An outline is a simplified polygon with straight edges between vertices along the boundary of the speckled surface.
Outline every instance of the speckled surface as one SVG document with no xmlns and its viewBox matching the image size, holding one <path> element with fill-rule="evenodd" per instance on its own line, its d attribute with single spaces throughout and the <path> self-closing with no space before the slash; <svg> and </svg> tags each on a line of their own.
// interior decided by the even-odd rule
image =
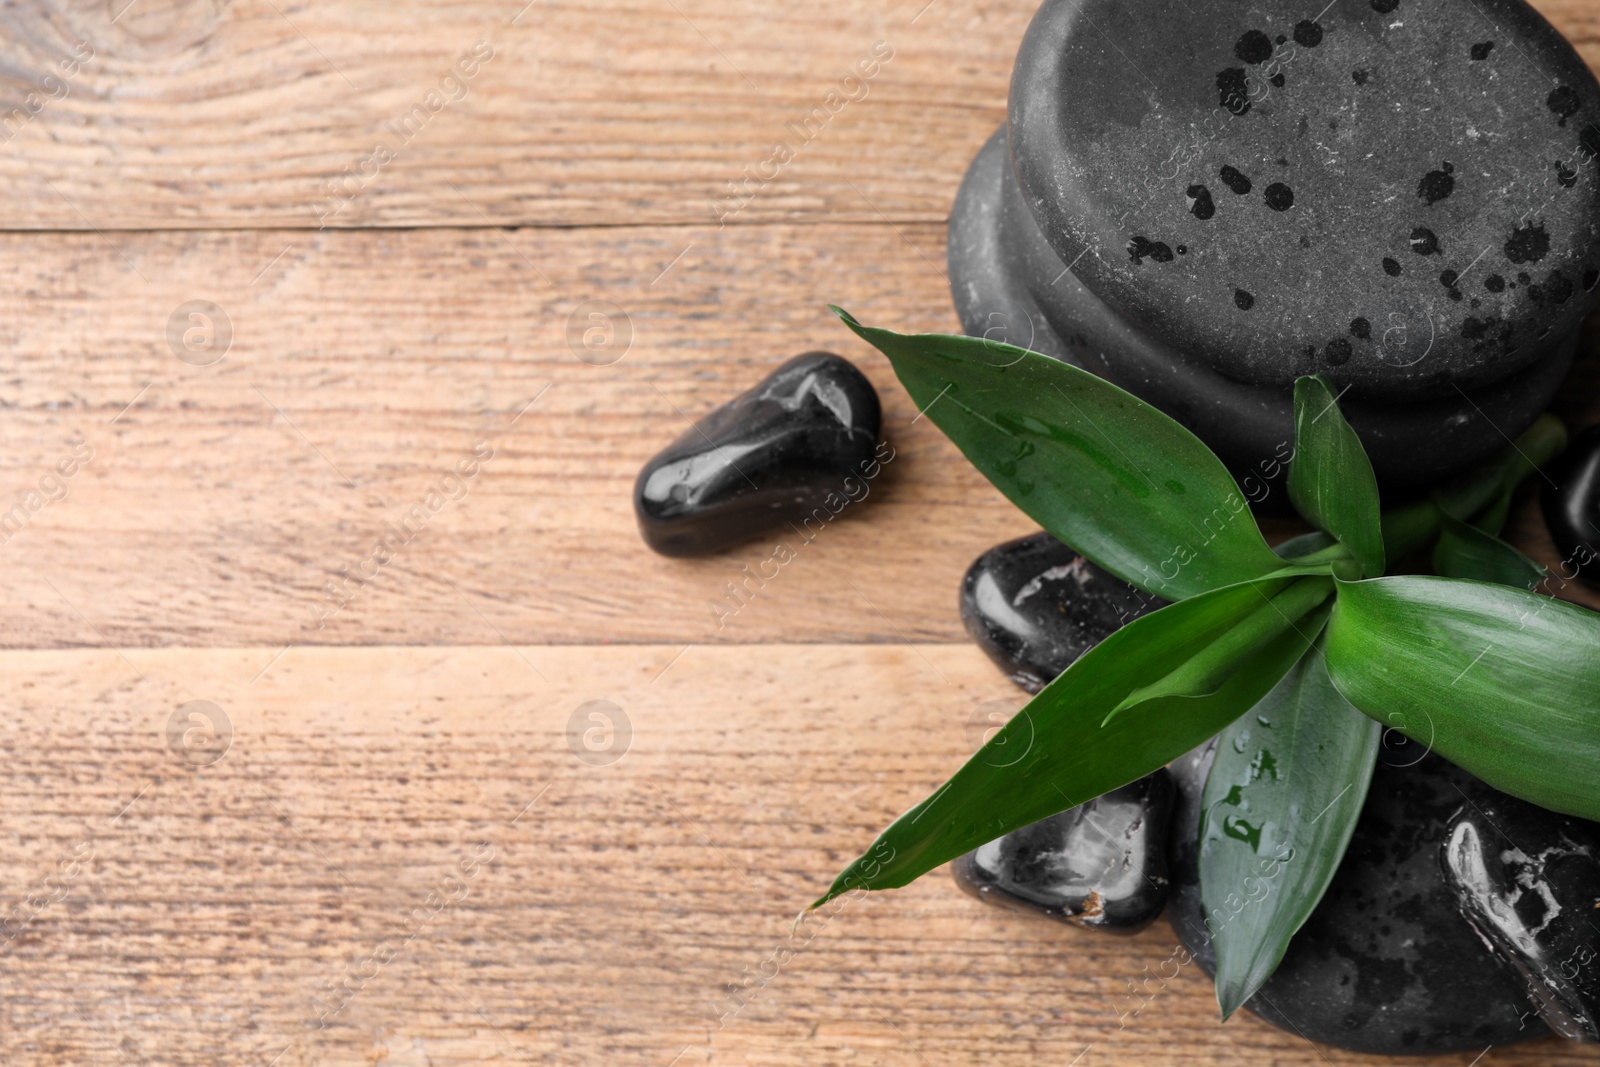
<svg viewBox="0 0 1600 1067">
<path fill-rule="evenodd" d="M 1320 905 L 1297 934 L 1277 970 L 1247 1006 L 1267 1022 L 1314 1040 L 1353 1050 L 1378 1053 L 1473 1052 L 1549 1033 L 1519 983 L 1511 979 L 1457 911 L 1454 892 L 1444 878 L 1439 858 L 1449 822 L 1468 792 L 1477 795 L 1489 787 L 1435 755 L 1419 755 L 1413 742 L 1381 750 L 1368 796 L 1345 858 Z M 1214 971 L 1214 954 L 1202 919 L 1197 858 L 1198 797 L 1210 762 L 1209 744 L 1171 764 L 1180 799 L 1172 822 L 1170 920 L 1186 948 L 1209 975 Z"/>
<path fill-rule="evenodd" d="M 1315 20 L 1196 0 L 1048 0 L 1030 26 L 1017 60 L 1010 96 L 1011 151 L 1027 203 L 1057 254 L 1097 297 L 1150 333 L 1218 372 L 1252 384 L 1289 386 L 1297 375 L 1322 371 L 1357 397 L 1428 398 L 1478 388 L 1537 362 L 1585 316 L 1600 278 L 1600 87 L 1569 45 L 1521 0 L 1351 0 L 1330 6 Z M 1397 326 L 1411 333 L 1411 344 L 1396 352 Z M 1416 339 L 1431 339 L 1419 359 Z"/>
<path fill-rule="evenodd" d="M 1226 377 L 1144 331 L 1099 300 L 1067 268 L 1038 229 L 1009 176 L 1005 129 L 1000 129 L 973 161 L 953 206 L 948 253 L 952 295 L 965 332 L 1026 347 L 1088 369 L 1149 401 L 1200 436 L 1234 471 L 1248 500 L 1270 508 L 1283 502 L 1281 483 L 1293 436 L 1292 391 L 1288 386 L 1255 387 Z M 1546 408 L 1566 373 L 1578 335 L 1573 331 L 1551 355 L 1501 381 L 1478 390 L 1394 405 L 1342 395 L 1340 405 L 1363 441 L 1385 491 L 1429 486 L 1490 456 Z"/>
</svg>

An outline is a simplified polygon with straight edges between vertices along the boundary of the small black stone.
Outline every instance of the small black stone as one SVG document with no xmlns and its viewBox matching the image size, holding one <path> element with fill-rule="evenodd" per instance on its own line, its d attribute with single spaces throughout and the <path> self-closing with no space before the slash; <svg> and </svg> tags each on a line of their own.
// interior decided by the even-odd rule
<svg viewBox="0 0 1600 1067">
<path fill-rule="evenodd" d="M 1349 340 L 1342 338 L 1338 338 L 1329 342 L 1324 351 L 1324 357 L 1330 366 L 1341 366 L 1350 360 L 1352 353 L 1352 346 Z"/>
<path fill-rule="evenodd" d="M 1143 236 L 1137 236 L 1126 246 L 1132 263 L 1141 264 L 1146 256 L 1158 263 L 1172 262 L 1174 256 L 1170 247 L 1163 242 L 1153 242 Z"/>
<path fill-rule="evenodd" d="M 1481 42 L 1470 47 L 1470 55 L 1472 60 L 1477 61 L 1481 61 L 1487 59 L 1494 46 L 1494 41 Z"/>
<path fill-rule="evenodd" d="M 1558 124 L 1564 126 L 1567 118 L 1576 112 L 1581 106 L 1581 99 L 1574 89 L 1565 85 L 1560 85 L 1549 93 L 1546 102 L 1550 111 L 1557 115 L 1559 120 Z"/>
<path fill-rule="evenodd" d="M 1548 471 L 1551 480 L 1543 485 L 1541 501 L 1545 520 L 1562 562 L 1552 570 L 1565 578 L 1574 573 L 1592 584 L 1600 586 L 1600 426 L 1592 426 L 1575 437 L 1565 452 Z"/>
<path fill-rule="evenodd" d="M 1219 176 L 1227 187 L 1235 194 L 1242 195 L 1248 194 L 1251 190 L 1252 186 L 1249 178 L 1231 165 L 1223 165 L 1219 171 Z"/>
<path fill-rule="evenodd" d="M 1255 302 L 1254 295 L 1242 289 L 1234 289 L 1234 302 L 1237 308 L 1241 310 L 1247 311 L 1251 309 Z"/>
<path fill-rule="evenodd" d="M 1176 246 L 1175 252 L 1179 255 L 1187 255 L 1188 249 L 1186 245 L 1181 244 Z"/>
<path fill-rule="evenodd" d="M 1500 274 L 1492 274 L 1485 279 L 1484 286 L 1489 292 L 1498 293 L 1503 292 L 1507 286 L 1505 280 Z"/>
<path fill-rule="evenodd" d="M 1538 261 L 1546 255 L 1550 248 L 1550 239 L 1543 225 L 1536 222 L 1530 222 L 1516 227 L 1506 241 L 1504 247 L 1505 256 L 1513 263 L 1518 264 Z M 1519 276 L 1519 280 L 1524 281 L 1528 279 Z"/>
<path fill-rule="evenodd" d="M 875 458 L 880 424 L 880 407 L 874 388 L 851 363 L 829 352 L 811 352 L 792 358 L 752 388 L 706 416 L 646 464 L 635 483 L 634 506 L 642 536 L 651 549 L 668 556 L 697 556 L 718 552 L 790 522 L 801 522 L 820 511 L 824 522 L 845 509 L 882 467 Z"/>
<path fill-rule="evenodd" d="M 1352 320 L 1349 327 L 1351 335 L 1359 339 L 1366 340 L 1370 339 L 1370 321 L 1364 317 L 1357 317 Z"/>
<path fill-rule="evenodd" d="M 1440 249 L 1438 237 L 1432 230 L 1426 227 L 1417 227 L 1412 230 L 1409 240 L 1411 250 L 1417 254 L 1425 256 L 1437 253 Z"/>
<path fill-rule="evenodd" d="M 1278 34 L 1275 39 L 1275 42 L 1280 45 L 1284 44 L 1287 40 L 1286 36 L 1282 34 Z"/>
<path fill-rule="evenodd" d="M 1284 74 L 1280 72 L 1273 75 L 1269 78 L 1270 83 L 1275 87 L 1280 88 L 1284 87 L 1286 83 L 1286 78 Z"/>
<path fill-rule="evenodd" d="M 1526 285 L 1531 281 L 1531 276 L 1526 272 L 1519 272 L 1517 275 L 1517 282 Z"/>
<path fill-rule="evenodd" d="M 1380 13 L 1389 13 L 1395 10 L 1399 4 L 1399 0 L 1371 0 L 1371 7 L 1376 11 Z"/>
<path fill-rule="evenodd" d="M 1190 201 L 1189 210 L 1197 219 L 1207 220 L 1213 217 L 1215 213 L 1215 206 L 1211 195 L 1206 187 L 1202 184 L 1189 185 L 1186 191 L 1186 195 Z"/>
<path fill-rule="evenodd" d="M 1419 181 L 1417 192 L 1418 197 L 1424 200 L 1427 205 L 1431 206 L 1438 201 L 1449 197 L 1454 189 L 1455 182 L 1452 165 L 1446 161 L 1442 168 L 1430 171 Z"/>
<path fill-rule="evenodd" d="M 1455 891 L 1461 914 L 1493 949 L 1510 977 L 1525 987 L 1542 1020 L 1558 1034 L 1579 1041 L 1600 1042 L 1600 915 L 1600 825 L 1547 810 L 1491 789 L 1468 790 L 1462 807 L 1449 826 L 1442 857 L 1445 878 Z"/>
<path fill-rule="evenodd" d="M 1384 257 L 1382 261 L 1382 266 L 1386 274 L 1392 277 L 1396 277 L 1400 276 L 1402 272 L 1402 268 L 1399 262 L 1393 258 L 1389 257 Z"/>
<path fill-rule="evenodd" d="M 1070 924 L 1122 934 L 1133 934 L 1158 917 L 1166 903 L 1168 887 L 1166 836 L 1176 790 L 1170 773 L 1161 770 L 1088 802 L 1001 837 L 955 860 L 950 869 L 959 887 L 978 899 L 1014 911 L 1029 911 Z"/>
<path fill-rule="evenodd" d="M 1242 62 L 1252 65 L 1258 64 L 1273 56 L 1273 41 L 1260 31 L 1252 29 L 1243 34 L 1234 47 L 1234 54 Z"/>
<path fill-rule="evenodd" d="M 1276 182 L 1267 186 L 1264 192 L 1264 197 L 1268 206 L 1274 210 L 1280 212 L 1285 211 L 1294 204 L 1294 195 L 1289 186 L 1280 182 Z"/>
<path fill-rule="evenodd" d="M 1370 77 L 1370 71 L 1363 69 L 1358 69 L 1351 72 L 1352 79 L 1355 84 L 1359 86 L 1365 85 L 1368 81 Z"/>
<path fill-rule="evenodd" d="M 1078 658 L 1126 622 L 1165 605 L 1166 601 L 1137 589 L 1094 564 L 1047 533 L 1041 533 L 992 547 L 969 566 L 960 593 L 960 613 L 964 626 L 977 645 L 1019 686 L 1036 693 Z"/>
<path fill-rule="evenodd" d="M 1317 908 L 1294 937 L 1277 969 L 1247 1006 L 1266 1021 L 1295 1035 L 1356 1051 L 1383 1054 L 1471 1051 L 1540 1036 L 1548 1032 L 1486 947 L 1460 917 L 1438 859 L 1447 824 L 1461 804 L 1461 791 L 1488 788 L 1434 754 L 1416 755 L 1420 746 L 1390 733 L 1380 753 L 1365 804 L 1342 863 Z M 1169 918 L 1182 943 L 1207 974 L 1214 973 L 1214 951 L 1203 916 L 1198 883 L 1199 798 L 1210 764 L 1213 741 L 1171 764 L 1179 798 L 1172 822 Z"/>
<path fill-rule="evenodd" d="M 1296 43 L 1307 48 L 1315 48 L 1321 43 L 1324 33 L 1323 27 L 1317 22 L 1310 20 L 1302 20 L 1294 26 L 1293 35 Z"/>
</svg>

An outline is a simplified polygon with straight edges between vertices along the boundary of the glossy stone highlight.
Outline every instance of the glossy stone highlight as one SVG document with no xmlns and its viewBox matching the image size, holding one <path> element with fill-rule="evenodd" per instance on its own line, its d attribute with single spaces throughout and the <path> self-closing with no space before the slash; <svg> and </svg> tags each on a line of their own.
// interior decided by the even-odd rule
<svg viewBox="0 0 1600 1067">
<path fill-rule="evenodd" d="M 1548 1033 L 1521 989 L 1457 912 L 1456 895 L 1441 871 L 1438 851 L 1465 792 L 1489 789 L 1468 773 L 1390 733 L 1381 752 L 1365 805 L 1343 862 L 1321 903 L 1292 941 L 1280 966 L 1246 1007 L 1270 1024 L 1310 1039 L 1361 1052 L 1388 1054 L 1480 1051 Z M 1197 835 L 1201 789 L 1211 762 L 1211 742 L 1170 765 L 1180 792 L 1171 837 L 1172 893 L 1168 915 L 1185 948 L 1208 974 L 1214 973 L 1214 953 L 1199 900 Z"/>
<path fill-rule="evenodd" d="M 1028 911 L 1074 925 L 1127 934 L 1136 932 L 1160 915 L 1167 899 L 1168 877 L 1165 842 L 1175 791 L 1169 772 L 1160 770 L 1133 783 L 986 844 L 952 862 L 952 873 L 960 888 L 979 899 L 1011 910 Z"/>
<path fill-rule="evenodd" d="M 997 545 L 978 558 L 965 573 L 960 596 L 960 615 L 972 640 L 1016 683 L 1030 692 L 1038 692 L 1071 663 L 1125 623 L 1165 605 L 1168 601 L 1137 589 L 1104 570 L 1046 532 Z"/>
<path fill-rule="evenodd" d="M 1562 561 L 1554 570 L 1559 577 L 1569 578 L 1576 574 L 1593 584 L 1600 584 L 1600 425 L 1586 430 L 1571 441 L 1567 450 L 1548 471 L 1551 481 L 1544 483 L 1542 494 L 1543 514 Z"/>
<path fill-rule="evenodd" d="M 829 352 L 810 352 L 790 359 L 760 383 L 702 419 L 644 466 L 635 484 L 634 505 L 642 536 L 653 550 L 669 556 L 695 556 L 718 552 L 787 523 L 801 523 L 821 508 L 823 522 L 865 496 L 882 466 L 877 457 L 881 407 L 871 385 L 851 363 Z"/>
<path fill-rule="evenodd" d="M 1446 880 L 1455 892 L 1461 914 L 1523 987 L 1547 1026 L 1566 1037 L 1587 1042 L 1600 1041 L 1600 865 L 1600 825 L 1552 812 L 1486 788 L 1468 793 L 1450 825 L 1441 856 Z"/>
</svg>

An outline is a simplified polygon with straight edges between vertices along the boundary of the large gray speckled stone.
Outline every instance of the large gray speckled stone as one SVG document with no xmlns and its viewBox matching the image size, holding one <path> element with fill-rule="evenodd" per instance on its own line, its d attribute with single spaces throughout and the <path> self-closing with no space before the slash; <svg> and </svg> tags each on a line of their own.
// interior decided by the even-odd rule
<svg viewBox="0 0 1600 1067">
<path fill-rule="evenodd" d="M 1282 504 L 1281 483 L 1293 442 L 1292 390 L 1287 386 L 1253 386 L 1218 373 L 1113 311 L 1068 270 L 1033 221 L 1010 174 L 1003 126 L 972 162 L 953 208 L 948 251 L 952 295 L 965 332 L 1035 350 L 1089 370 L 1150 402 L 1197 434 L 1231 467 L 1252 504 Z M 1340 406 L 1364 442 L 1381 485 L 1388 491 L 1429 487 L 1488 458 L 1546 408 L 1565 376 L 1579 335 L 1574 330 L 1549 354 L 1528 367 L 1480 389 L 1396 405 L 1344 394 Z"/>
<path fill-rule="evenodd" d="M 1322 371 L 1360 397 L 1396 400 L 1449 396 L 1486 385 L 1536 363 L 1573 330 L 1591 306 L 1600 268 L 1600 179 L 1593 157 L 1600 140 L 1600 88 L 1573 49 L 1530 6 L 1516 0 L 1341 0 L 1316 19 L 1213 0 L 1049 0 L 1033 20 L 1020 51 L 1010 95 L 1011 156 L 1028 205 L 1055 252 L 1098 298 L 1154 336 L 1221 374 L 1255 385 L 1288 387 L 1297 375 Z M 1395 346 L 1397 324 L 1409 332 L 1409 345 Z"/>
</svg>

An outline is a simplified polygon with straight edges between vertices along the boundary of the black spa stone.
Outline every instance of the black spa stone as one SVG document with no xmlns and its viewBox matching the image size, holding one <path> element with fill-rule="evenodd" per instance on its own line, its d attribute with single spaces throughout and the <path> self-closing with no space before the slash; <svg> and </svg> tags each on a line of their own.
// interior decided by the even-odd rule
<svg viewBox="0 0 1600 1067">
<path fill-rule="evenodd" d="M 1046 532 L 997 545 L 979 557 L 966 572 L 960 595 L 960 614 L 967 631 L 980 648 L 1018 685 L 1035 694 L 1080 656 L 1125 623 L 1167 604 L 1165 600 L 1137 589 L 1104 570 Z"/>
<path fill-rule="evenodd" d="M 1594 426 L 1576 436 L 1549 471 L 1550 480 L 1542 488 L 1542 502 L 1545 519 L 1562 561 L 1555 571 L 1561 578 L 1569 578 L 1576 574 L 1593 583 L 1600 584 L 1600 426 Z"/>
<path fill-rule="evenodd" d="M 1464 794 L 1489 787 L 1434 754 L 1419 754 L 1417 743 L 1389 744 L 1390 733 L 1380 755 L 1363 811 L 1344 859 L 1321 903 L 1292 941 L 1277 970 L 1247 1006 L 1266 1022 L 1314 1041 L 1374 1054 L 1474 1052 L 1548 1033 L 1522 991 L 1458 913 L 1455 894 L 1442 873 L 1438 853 Z M 1201 912 L 1196 839 L 1200 791 L 1211 762 L 1211 742 L 1171 764 L 1179 798 L 1172 825 L 1170 921 L 1186 949 L 1208 975 L 1214 973 L 1215 955 Z"/>
<path fill-rule="evenodd" d="M 646 464 L 635 483 L 634 507 L 644 541 L 656 551 L 673 557 L 715 553 L 823 509 L 830 519 L 852 502 L 864 499 L 880 467 L 876 457 L 881 412 L 874 388 L 851 363 L 829 352 L 811 352 L 792 358 L 757 385 L 706 416 Z"/>
<path fill-rule="evenodd" d="M 1424 11 L 1411 1 L 1337 4 L 1313 19 L 1214 0 L 1046 0 L 1024 38 L 1013 75 L 1006 133 L 976 160 L 952 212 L 951 288 L 966 330 L 1031 346 L 1105 375 L 1187 423 L 1238 471 L 1269 455 L 1288 429 L 1289 390 L 1298 375 L 1326 372 L 1340 390 L 1386 488 L 1420 486 L 1481 461 L 1534 418 L 1559 384 L 1600 273 L 1600 87 L 1572 48 L 1522 0 L 1431 0 Z"/>
<path fill-rule="evenodd" d="M 961 888 L 978 899 L 1011 910 L 1034 912 L 1073 925 L 1126 934 L 1135 933 L 1159 916 L 1167 900 L 1168 877 L 1165 841 L 1174 795 L 1174 784 L 1167 770 L 1159 771 L 1100 797 L 992 841 L 952 862 L 951 873 Z"/>
<path fill-rule="evenodd" d="M 1470 791 L 1448 828 L 1442 858 L 1446 880 L 1455 891 L 1461 913 L 1527 993 L 1548 1027 L 1571 1039 L 1600 1042 L 1600 869 L 1600 824 L 1561 815 L 1492 790 Z"/>
</svg>

